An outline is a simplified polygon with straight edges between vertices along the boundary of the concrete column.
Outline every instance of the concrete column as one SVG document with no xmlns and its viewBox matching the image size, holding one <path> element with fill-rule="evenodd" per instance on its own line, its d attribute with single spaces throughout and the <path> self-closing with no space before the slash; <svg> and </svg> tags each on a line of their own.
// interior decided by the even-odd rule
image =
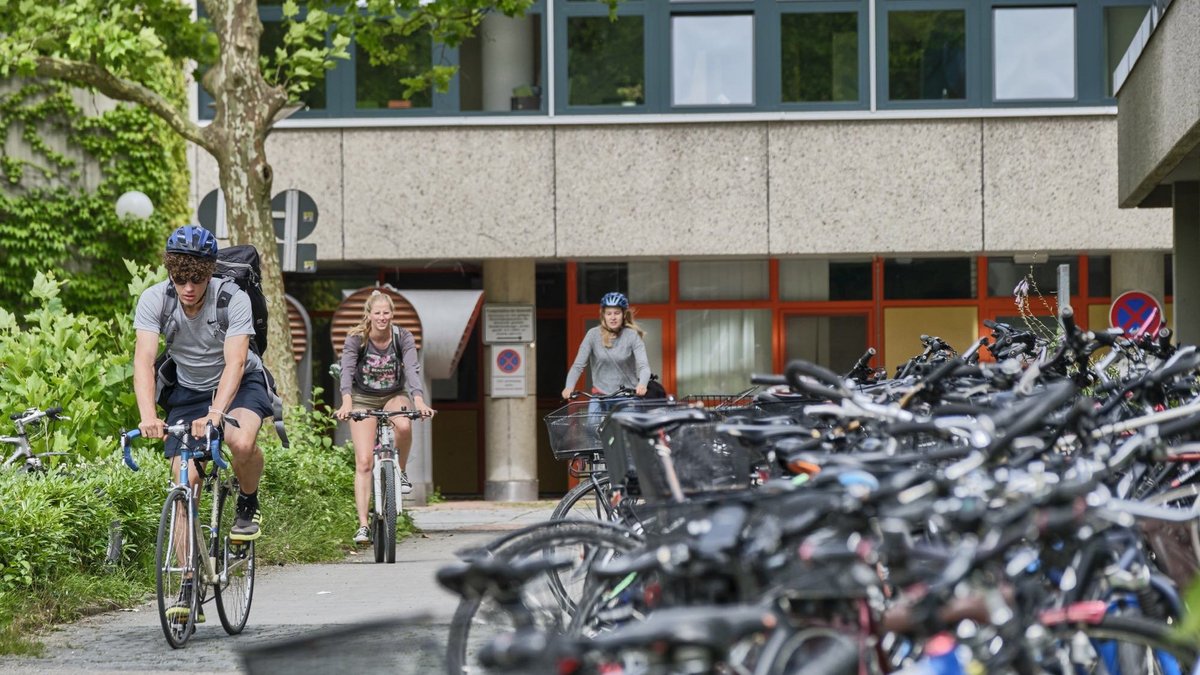
<svg viewBox="0 0 1200 675">
<path fill-rule="evenodd" d="M 487 111 L 506 111 L 511 109 L 512 90 L 521 85 L 534 85 L 534 52 L 533 21 L 527 18 L 511 18 L 492 12 L 484 18 L 480 28 L 483 77 L 482 87 L 483 109 Z"/>
<path fill-rule="evenodd" d="M 485 499 L 491 501 L 530 501 L 538 498 L 537 461 L 537 426 L 539 422 L 536 404 L 536 349 L 530 344 L 527 348 L 526 370 L 528 395 L 522 398 L 494 398 L 487 396 L 485 400 L 485 446 L 486 466 Z M 485 303 L 535 304 L 535 267 L 532 259 L 484 260 L 483 271 Z M 488 348 L 485 368 L 486 373 L 491 373 L 492 348 Z"/>
<path fill-rule="evenodd" d="M 1138 290 L 1150 293 L 1162 302 L 1164 298 L 1164 272 L 1165 262 L 1163 253 L 1152 251 L 1114 251 L 1111 256 L 1111 286 L 1110 291 L 1113 298 L 1127 291 Z"/>
<path fill-rule="evenodd" d="M 1179 343 L 1200 344 L 1200 266 L 1194 263 L 1200 259 L 1200 183 L 1193 181 L 1184 181 L 1174 183 L 1173 196 L 1174 262 L 1173 267 L 1175 338 Z"/>
</svg>

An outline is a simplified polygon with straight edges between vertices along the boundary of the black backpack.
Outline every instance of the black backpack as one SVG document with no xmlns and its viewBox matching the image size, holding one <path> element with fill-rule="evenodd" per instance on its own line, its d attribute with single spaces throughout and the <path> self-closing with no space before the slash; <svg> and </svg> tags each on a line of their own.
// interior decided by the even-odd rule
<svg viewBox="0 0 1200 675">
<path fill-rule="evenodd" d="M 229 282 L 246 293 L 251 304 L 252 322 L 255 332 L 249 346 L 261 359 L 267 347 L 268 319 L 268 307 L 261 283 L 262 278 L 259 253 L 253 245 L 239 245 L 222 248 L 218 253 L 214 276 L 227 281 L 219 286 L 216 309 L 218 324 L 222 333 L 227 332 L 229 323 L 228 307 L 235 292 Z M 167 328 L 173 323 L 174 310 L 178 300 L 173 284 L 168 282 L 160 318 L 160 325 L 164 330 L 165 347 L 156 360 L 157 385 L 156 403 L 165 409 L 165 404 L 175 383 L 174 361 L 168 357 L 167 351 L 174 337 L 175 327 Z M 272 399 L 277 430 L 286 448 L 288 442 L 282 428 L 282 402 L 278 395 L 274 377 L 263 363 L 263 372 L 268 391 Z"/>
<path fill-rule="evenodd" d="M 233 283 L 239 289 L 247 293 L 251 306 L 254 335 L 249 347 L 261 358 L 266 351 L 268 331 L 268 306 L 261 284 L 261 270 L 259 254 L 253 245 L 237 245 L 219 250 L 214 276 Z M 167 326 L 171 323 L 177 298 L 174 286 L 168 282 L 159 324 L 164 328 L 165 343 L 169 346 L 174 336 L 174 330 L 167 331 Z M 228 308 L 235 291 L 226 283 L 219 286 L 216 309 L 219 328 L 223 333 L 227 331 L 229 323 Z M 274 392 L 273 377 L 269 377 Z"/>
<path fill-rule="evenodd" d="M 252 321 L 255 333 L 249 347 L 260 357 L 266 352 L 268 332 L 268 306 L 261 284 L 262 278 L 259 253 L 253 245 L 240 245 L 223 248 L 218 253 L 216 269 L 214 275 L 234 282 L 249 298 L 252 311 Z M 217 299 L 218 319 L 224 328 L 228 327 L 227 311 L 233 292 L 223 285 Z"/>
</svg>

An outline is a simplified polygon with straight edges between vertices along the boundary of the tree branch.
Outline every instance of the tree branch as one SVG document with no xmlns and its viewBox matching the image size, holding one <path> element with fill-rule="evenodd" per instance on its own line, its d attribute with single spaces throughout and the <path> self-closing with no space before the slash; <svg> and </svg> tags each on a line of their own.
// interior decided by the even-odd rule
<svg viewBox="0 0 1200 675">
<path fill-rule="evenodd" d="M 178 134 L 212 153 L 211 140 L 205 130 L 180 113 L 170 102 L 153 90 L 141 84 L 118 77 L 101 67 L 88 63 L 41 56 L 36 59 L 36 72 L 38 76 L 57 79 L 76 84 L 91 86 L 112 99 L 131 102 L 143 106 L 162 119 Z"/>
</svg>

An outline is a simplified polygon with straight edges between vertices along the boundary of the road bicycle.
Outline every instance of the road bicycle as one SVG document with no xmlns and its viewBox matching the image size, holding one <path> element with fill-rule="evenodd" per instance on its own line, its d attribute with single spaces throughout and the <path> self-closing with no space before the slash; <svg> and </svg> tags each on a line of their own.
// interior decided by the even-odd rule
<svg viewBox="0 0 1200 675">
<path fill-rule="evenodd" d="M 373 416 L 377 420 L 376 441 L 373 451 L 373 484 L 370 528 L 374 547 L 375 562 L 395 563 L 396 545 L 396 520 L 403 511 L 402 493 L 399 487 L 401 470 L 398 463 L 394 437 L 394 428 L 390 421 L 393 417 L 404 417 L 414 421 L 424 416 L 419 410 L 393 410 L 353 411 L 348 416 L 357 422 Z"/>
<path fill-rule="evenodd" d="M 191 424 L 181 422 L 164 427 L 164 434 L 180 439 L 181 448 L 178 478 L 170 480 L 158 527 L 155 553 L 156 591 L 160 622 L 167 641 L 173 649 L 183 647 L 194 632 L 196 623 L 203 621 L 202 607 L 209 599 L 208 594 L 210 587 L 222 627 L 231 636 L 244 630 L 252 602 L 256 569 L 254 541 L 233 540 L 229 534 L 235 520 L 239 483 L 222 454 L 220 429 L 209 424 L 204 439 L 194 439 L 190 434 Z M 133 459 L 131 441 L 141 435 L 139 429 L 121 432 L 121 447 L 125 463 L 132 471 L 140 468 Z M 192 469 L 200 473 L 200 482 L 196 490 L 189 489 L 189 473 Z M 209 506 L 210 520 L 205 524 L 200 517 L 202 504 Z M 236 419 L 224 415 L 223 423 L 238 427 Z"/>
<path fill-rule="evenodd" d="M 16 431 L 16 436 L 0 436 L 0 443 L 12 446 L 14 451 L 0 465 L 0 471 L 15 470 L 33 473 L 45 471 L 46 467 L 43 460 L 48 457 L 65 455 L 65 452 L 49 452 L 35 453 L 29 441 L 30 433 L 28 429 L 45 420 L 51 422 L 71 419 L 61 415 L 63 409 L 57 406 L 46 410 L 35 408 L 29 408 L 21 412 L 10 414 L 9 419 L 13 421 Z"/>
</svg>

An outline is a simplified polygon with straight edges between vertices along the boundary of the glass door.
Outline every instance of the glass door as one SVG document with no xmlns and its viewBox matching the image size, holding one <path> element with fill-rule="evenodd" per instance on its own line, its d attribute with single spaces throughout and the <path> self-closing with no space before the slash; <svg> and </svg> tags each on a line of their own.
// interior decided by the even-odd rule
<svg viewBox="0 0 1200 675">
<path fill-rule="evenodd" d="M 805 313 L 786 312 L 784 316 L 784 345 L 786 361 L 801 359 L 826 367 L 836 373 L 843 374 L 850 370 L 868 348 L 869 324 L 869 313 L 824 314 L 819 312 Z M 878 367 L 882 363 L 872 363 Z"/>
</svg>

